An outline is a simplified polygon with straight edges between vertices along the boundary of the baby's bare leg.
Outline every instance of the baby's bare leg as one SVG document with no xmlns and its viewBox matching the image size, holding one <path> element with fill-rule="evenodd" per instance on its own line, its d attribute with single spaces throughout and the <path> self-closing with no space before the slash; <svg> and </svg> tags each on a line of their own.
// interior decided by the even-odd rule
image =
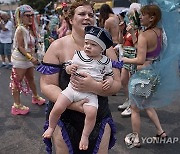
<svg viewBox="0 0 180 154">
<path fill-rule="evenodd" d="M 79 145 L 79 149 L 82 150 L 87 150 L 88 148 L 89 140 L 89 136 L 93 129 L 96 121 L 97 109 L 96 107 L 87 105 L 82 106 L 84 107 L 84 111 L 86 115 L 84 127 L 81 138 Z"/>
<path fill-rule="evenodd" d="M 49 118 L 49 126 L 47 130 L 46 130 L 42 136 L 45 138 L 51 138 L 54 130 L 61 115 L 63 113 L 67 107 L 68 106 L 72 103 L 70 101 L 65 95 L 61 94 L 58 97 L 58 98 L 53 108 L 50 113 Z"/>
</svg>

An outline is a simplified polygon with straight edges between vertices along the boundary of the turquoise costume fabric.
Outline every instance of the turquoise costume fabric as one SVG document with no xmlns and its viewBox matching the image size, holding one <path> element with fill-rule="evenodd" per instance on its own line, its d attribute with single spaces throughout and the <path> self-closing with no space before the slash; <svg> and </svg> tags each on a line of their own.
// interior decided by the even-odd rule
<svg viewBox="0 0 180 154">
<path fill-rule="evenodd" d="M 151 97 L 146 98 L 144 97 L 138 97 L 131 94 L 130 95 L 131 103 L 134 104 L 134 103 L 141 109 L 147 108 L 149 107 L 153 107 L 157 108 L 162 107 L 169 105 L 180 98 L 180 0 L 140 0 L 139 3 L 143 5 L 150 4 L 156 4 L 161 8 L 162 14 L 162 19 L 159 24 L 160 28 L 161 26 L 163 30 L 163 47 L 159 60 L 156 61 L 150 66 L 154 71 L 156 73 L 160 76 L 160 81 L 157 86 L 155 91 L 152 93 Z M 133 88 L 131 87 L 129 86 L 129 88 Z"/>
</svg>

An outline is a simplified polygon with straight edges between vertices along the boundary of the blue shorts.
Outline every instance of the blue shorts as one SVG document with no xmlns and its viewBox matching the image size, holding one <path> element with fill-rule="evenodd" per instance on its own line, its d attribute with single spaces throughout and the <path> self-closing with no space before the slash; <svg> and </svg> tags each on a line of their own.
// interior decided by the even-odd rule
<svg viewBox="0 0 180 154">
<path fill-rule="evenodd" d="M 11 54 L 12 43 L 0 43 L 0 55 L 6 55 L 10 56 Z"/>
</svg>

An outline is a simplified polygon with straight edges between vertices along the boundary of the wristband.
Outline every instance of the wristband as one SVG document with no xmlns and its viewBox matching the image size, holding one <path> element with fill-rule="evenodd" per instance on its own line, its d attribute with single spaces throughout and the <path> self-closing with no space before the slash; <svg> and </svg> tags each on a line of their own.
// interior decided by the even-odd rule
<svg viewBox="0 0 180 154">
<path fill-rule="evenodd" d="M 31 61 L 33 58 L 31 54 L 27 53 L 26 53 L 25 57 L 29 60 Z"/>
<path fill-rule="evenodd" d="M 124 63 L 122 62 L 124 61 L 113 61 L 112 59 L 112 67 L 115 68 L 121 69 L 122 68 Z"/>
</svg>

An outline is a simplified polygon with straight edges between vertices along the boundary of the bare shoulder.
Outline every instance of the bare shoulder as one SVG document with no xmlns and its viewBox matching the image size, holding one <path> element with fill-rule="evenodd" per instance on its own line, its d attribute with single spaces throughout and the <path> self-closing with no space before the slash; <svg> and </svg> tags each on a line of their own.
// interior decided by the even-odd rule
<svg viewBox="0 0 180 154">
<path fill-rule="evenodd" d="M 147 30 L 143 32 L 145 34 L 143 35 L 150 36 L 154 36 L 158 35 L 158 36 L 162 33 L 162 29 L 157 27 L 155 27 L 155 28 Z"/>
<path fill-rule="evenodd" d="M 142 31 L 139 33 L 138 40 L 139 38 L 143 38 L 147 37 L 148 34 L 147 31 Z"/>
<path fill-rule="evenodd" d="M 16 34 L 20 34 L 20 36 L 23 36 L 23 31 L 21 27 L 18 27 L 16 30 Z"/>
<path fill-rule="evenodd" d="M 139 33 L 138 38 L 138 46 L 145 45 L 147 42 L 148 37 L 148 33 L 145 31 L 143 31 Z"/>
<path fill-rule="evenodd" d="M 52 43 L 48 49 L 43 59 L 43 61 L 48 63 L 59 64 L 63 63 L 64 52 L 68 46 L 68 43 L 70 39 L 70 38 L 69 34 L 68 36 L 63 37 L 52 42 Z"/>
<path fill-rule="evenodd" d="M 118 20 L 118 17 L 115 15 L 111 16 L 106 20 L 106 22 L 111 24 Z"/>
</svg>

